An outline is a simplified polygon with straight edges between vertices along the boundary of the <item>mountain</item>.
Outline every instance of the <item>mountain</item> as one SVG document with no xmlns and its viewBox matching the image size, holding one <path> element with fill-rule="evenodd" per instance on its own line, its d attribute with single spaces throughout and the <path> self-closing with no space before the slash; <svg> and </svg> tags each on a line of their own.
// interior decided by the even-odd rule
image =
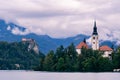
<svg viewBox="0 0 120 80">
<path fill-rule="evenodd" d="M 47 35 L 38 35 L 34 33 L 30 33 L 28 29 L 11 22 L 12 23 L 6 23 L 6 21 L 1 19 L 0 20 L 0 41 L 1 41 L 16 42 L 14 41 L 20 42 L 22 38 L 31 38 L 35 39 L 35 40 L 39 46 L 40 51 L 46 54 L 49 52 L 47 51 L 54 50 L 59 46 L 62 45 L 65 47 L 67 47 L 67 46 L 71 44 L 69 43 L 74 43 L 76 45 L 80 43 L 78 42 L 81 42 L 84 38 L 88 39 L 91 37 L 86 35 L 80 34 L 79 35 L 72 37 L 64 38 L 60 38 L 56 39 L 58 38 L 53 38 Z M 113 42 L 109 41 L 101 41 L 101 44 L 106 44 L 110 46 L 112 46 L 112 44 Z M 114 42 L 115 43 L 116 43 L 116 41 Z"/>
</svg>

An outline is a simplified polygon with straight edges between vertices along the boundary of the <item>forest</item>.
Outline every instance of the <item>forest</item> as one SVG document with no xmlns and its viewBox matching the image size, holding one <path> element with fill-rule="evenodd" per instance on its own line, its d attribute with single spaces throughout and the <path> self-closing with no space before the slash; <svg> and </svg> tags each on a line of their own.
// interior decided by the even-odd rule
<svg viewBox="0 0 120 80">
<path fill-rule="evenodd" d="M 111 57 L 107 58 L 109 57 L 103 57 L 103 52 L 97 51 L 93 51 L 92 49 L 88 49 L 82 48 L 82 53 L 80 54 L 77 53 L 75 47 L 73 43 L 71 45 L 66 48 L 65 49 L 62 45 L 56 49 L 56 51 L 51 50 L 45 57 L 40 59 L 40 65 L 35 68 L 34 69 L 34 70 L 39 71 L 44 71 L 61 72 L 112 72 L 114 68 L 115 69 L 116 69 L 120 68 L 120 48 L 118 48 L 114 51 L 113 52 L 111 56 Z"/>
<path fill-rule="evenodd" d="M 12 43 L 4 42 L 0 42 L 0 70 L 32 70 L 33 68 L 34 67 L 38 65 L 40 60 L 39 59 L 44 56 L 42 53 L 39 53 L 39 55 L 37 54 L 33 51 L 32 50 L 30 51 L 27 50 L 28 44 L 25 44 L 21 42 L 10 42 Z"/>
<path fill-rule="evenodd" d="M 76 51 L 75 47 L 73 43 L 71 43 L 68 47 L 64 48 L 62 45 L 60 46 L 54 51 L 53 50 L 49 51 L 49 53 L 45 55 L 43 53 L 39 52 L 39 54 L 36 54 L 33 50 L 29 51 L 27 50 L 28 46 L 28 44 L 27 43 L 17 42 L 10 42 L 12 43 L 6 42 L 0 42 L 0 70 L 27 70 L 42 71 L 59 72 L 112 72 L 114 68 L 115 69 L 120 69 L 120 47 L 119 47 L 113 51 L 112 56 L 108 58 L 109 57 L 103 57 L 103 52 L 97 51 L 90 49 L 88 49 L 82 48 L 81 54 L 78 54 Z"/>
</svg>

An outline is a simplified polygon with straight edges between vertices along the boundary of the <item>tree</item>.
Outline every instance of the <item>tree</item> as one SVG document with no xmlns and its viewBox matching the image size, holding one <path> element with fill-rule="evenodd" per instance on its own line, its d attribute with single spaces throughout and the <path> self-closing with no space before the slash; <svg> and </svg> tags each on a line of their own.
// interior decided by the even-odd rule
<svg viewBox="0 0 120 80">
<path fill-rule="evenodd" d="M 5 69 L 3 70 L 10 69 L 20 69 L 29 70 L 27 69 L 31 70 L 33 67 L 38 65 L 39 63 L 39 57 L 40 59 L 42 54 L 43 56 L 42 52 L 40 55 L 35 54 L 34 51 L 33 51 L 28 52 L 27 50 L 27 46 L 29 45 L 25 44 L 21 43 L 23 42 L 14 42 L 10 43 L 6 42 L 0 42 L 0 66 L 1 64 L 0 69 Z"/>
<path fill-rule="evenodd" d="M 83 66 L 83 70 L 87 72 L 96 72 L 96 59 L 93 57 L 89 58 L 86 59 L 86 60 L 82 62 Z"/>
<path fill-rule="evenodd" d="M 113 61 L 112 59 L 114 66 L 113 66 L 116 70 L 116 68 L 120 68 L 120 48 L 119 46 L 116 53 L 113 53 L 112 58 L 113 56 Z"/>
<path fill-rule="evenodd" d="M 112 60 L 108 58 L 105 58 L 102 56 L 103 54 L 104 53 L 96 50 L 82 48 L 82 53 L 78 55 L 75 48 L 74 44 L 72 43 L 71 45 L 66 48 L 65 48 L 62 46 L 58 47 L 55 54 L 54 55 L 54 51 L 50 51 L 40 63 L 41 66 L 42 64 L 43 69 L 40 70 L 50 71 L 54 71 L 71 72 L 77 71 L 82 72 L 100 72 L 111 71 L 115 68 L 120 68 L 120 59 L 119 61 L 120 57 L 120 49 L 117 50 L 117 54 L 115 51 L 115 54 L 112 54 Z M 39 66 L 40 68 L 42 67 L 40 66 Z"/>
<path fill-rule="evenodd" d="M 72 42 L 70 46 L 68 46 L 67 50 L 67 54 L 70 58 L 71 59 L 71 63 L 74 63 L 75 62 L 77 57 L 77 53 L 75 47 L 73 43 Z"/>
<path fill-rule="evenodd" d="M 83 70 L 83 66 L 82 61 L 83 63 L 84 59 L 82 55 L 78 55 L 76 66 L 76 71 L 82 72 Z"/>
<path fill-rule="evenodd" d="M 54 59 L 54 51 L 50 51 L 45 58 L 43 64 L 43 69 L 47 71 L 53 71 Z"/>
<path fill-rule="evenodd" d="M 71 58 L 67 55 L 66 54 L 65 61 L 65 71 L 68 72 L 72 71 L 73 62 L 72 64 L 71 62 Z"/>
<path fill-rule="evenodd" d="M 59 71 L 65 71 L 65 62 L 63 58 L 61 58 L 63 57 L 59 58 L 57 63 L 56 70 Z"/>
<path fill-rule="evenodd" d="M 62 44 L 61 46 L 56 49 L 56 54 L 55 54 L 57 58 L 64 57 L 65 53 L 64 52 L 64 48 Z"/>
<path fill-rule="evenodd" d="M 112 61 L 108 58 L 106 58 L 100 57 L 98 61 L 98 66 L 99 64 L 98 68 L 98 72 L 106 72 L 113 71 L 113 66 Z"/>
</svg>

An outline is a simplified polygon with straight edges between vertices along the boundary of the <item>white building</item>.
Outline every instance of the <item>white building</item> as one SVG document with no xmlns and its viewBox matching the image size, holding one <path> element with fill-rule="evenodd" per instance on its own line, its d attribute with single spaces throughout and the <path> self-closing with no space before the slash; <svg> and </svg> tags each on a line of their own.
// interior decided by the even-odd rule
<svg viewBox="0 0 120 80">
<path fill-rule="evenodd" d="M 96 21 L 95 20 L 94 25 L 92 36 L 91 41 L 92 45 L 92 49 L 95 50 L 99 50 L 99 39 L 97 29 L 96 25 Z"/>
<path fill-rule="evenodd" d="M 114 50 L 109 47 L 110 46 L 105 45 L 103 46 L 101 46 L 99 50 L 104 53 L 103 56 L 104 57 L 111 57 L 111 55 L 113 51 Z"/>
<path fill-rule="evenodd" d="M 78 45 L 76 46 L 76 50 L 78 54 L 81 54 L 81 49 L 84 48 L 88 49 L 88 44 L 87 46 L 86 42 L 82 41 L 84 42 L 82 42 Z"/>
<path fill-rule="evenodd" d="M 104 53 L 103 56 L 104 57 L 110 57 L 113 51 L 113 49 L 106 45 L 104 46 L 99 47 L 99 36 L 97 31 L 96 20 L 94 23 L 93 31 L 91 41 L 92 46 L 91 44 L 93 50 L 98 50 Z M 88 48 L 88 44 L 87 46 L 86 42 L 82 41 L 84 42 L 82 42 L 76 46 L 76 52 L 77 50 L 78 54 L 81 54 L 81 51 L 82 47 Z"/>
</svg>

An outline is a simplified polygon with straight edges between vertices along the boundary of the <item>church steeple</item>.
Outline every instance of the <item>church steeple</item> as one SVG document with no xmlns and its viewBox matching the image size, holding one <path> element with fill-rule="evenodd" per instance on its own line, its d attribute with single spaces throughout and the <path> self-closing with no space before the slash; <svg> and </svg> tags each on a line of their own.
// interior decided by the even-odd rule
<svg viewBox="0 0 120 80">
<path fill-rule="evenodd" d="M 83 42 L 86 43 L 86 39 L 84 38 Z"/>
<path fill-rule="evenodd" d="M 97 29 L 96 22 L 95 20 L 94 24 L 92 36 L 92 49 L 94 50 L 98 50 L 99 48 L 99 42 Z"/>
<path fill-rule="evenodd" d="M 98 35 L 96 23 L 96 21 L 94 21 L 94 26 L 92 35 Z"/>
</svg>

